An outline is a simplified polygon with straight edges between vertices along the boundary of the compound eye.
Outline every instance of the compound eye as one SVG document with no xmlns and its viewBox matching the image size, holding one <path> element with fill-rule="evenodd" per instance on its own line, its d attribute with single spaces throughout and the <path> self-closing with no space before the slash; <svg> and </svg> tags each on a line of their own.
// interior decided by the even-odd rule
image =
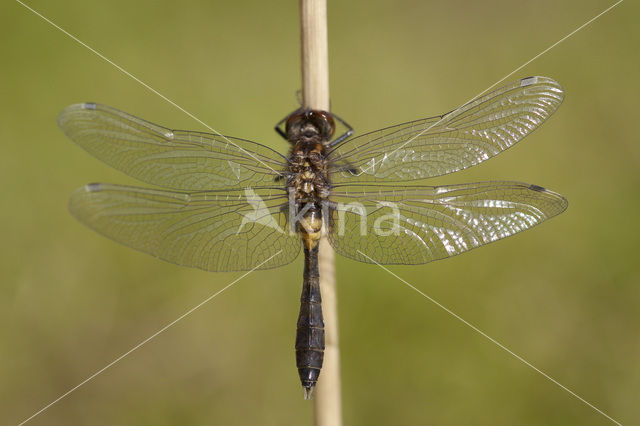
<svg viewBox="0 0 640 426">
<path fill-rule="evenodd" d="M 317 119 L 315 123 L 320 132 L 321 136 L 324 140 L 329 140 L 333 136 L 335 129 L 335 124 L 334 120 L 332 116 L 329 112 L 323 111 L 318 111 L 316 114 Z"/>
<path fill-rule="evenodd" d="M 305 113 L 302 111 L 292 114 L 287 120 L 285 126 L 285 131 L 288 136 L 290 135 L 299 133 L 302 122 L 305 120 Z"/>
<path fill-rule="evenodd" d="M 300 123 L 304 118 L 304 113 L 300 112 L 297 112 L 288 117 L 288 118 L 285 126 L 287 131 L 295 125 L 299 125 Z"/>
</svg>

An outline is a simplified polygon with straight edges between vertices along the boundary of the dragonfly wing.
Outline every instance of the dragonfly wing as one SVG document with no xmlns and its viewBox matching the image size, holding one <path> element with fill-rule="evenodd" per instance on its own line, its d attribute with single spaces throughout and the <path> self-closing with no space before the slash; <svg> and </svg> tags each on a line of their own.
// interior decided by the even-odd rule
<svg viewBox="0 0 640 426">
<path fill-rule="evenodd" d="M 231 137 L 191 131 L 173 130 L 152 123 L 107 106 L 92 103 L 70 105 L 59 114 L 58 123 L 66 135 L 95 157 L 115 168 L 143 182 L 169 188 L 183 190 L 204 190 L 222 188 L 273 185 L 275 177 L 286 169 L 286 159 L 274 150 L 257 143 Z"/>
<path fill-rule="evenodd" d="M 212 271 L 230 271 L 251 270 L 272 256 L 275 256 L 258 269 L 264 269 L 276 267 L 289 263 L 298 255 L 301 243 L 298 236 L 290 232 L 287 226 L 286 199 L 285 192 L 265 189 L 252 189 L 228 191 L 179 192 L 148 189 L 106 184 L 89 184 L 75 191 L 69 202 L 70 212 L 81 222 L 98 232 L 118 242 L 172 263 Z"/>
<path fill-rule="evenodd" d="M 467 168 L 490 158 L 515 144 L 542 124 L 560 105 L 564 96 L 562 88 L 558 83 L 548 77 L 530 77 L 515 82 L 478 98 L 447 114 L 406 123 L 379 130 L 350 139 L 336 146 L 327 156 L 331 164 L 330 177 L 333 184 L 360 183 L 370 183 L 384 181 L 404 181 L 439 176 Z"/>
<path fill-rule="evenodd" d="M 538 186 L 514 182 L 485 182 L 445 186 L 349 186 L 347 190 L 339 190 L 332 193 L 329 209 L 329 241 L 336 251 L 342 255 L 361 262 L 387 264 L 421 264 L 453 256 L 506 237 L 534 226 L 564 211 L 567 206 L 567 200 L 558 194 Z"/>
</svg>

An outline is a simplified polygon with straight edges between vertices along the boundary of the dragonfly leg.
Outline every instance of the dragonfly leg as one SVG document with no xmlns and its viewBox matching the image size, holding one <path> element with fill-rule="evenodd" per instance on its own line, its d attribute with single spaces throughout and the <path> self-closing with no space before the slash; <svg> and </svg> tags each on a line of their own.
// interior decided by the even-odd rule
<svg viewBox="0 0 640 426">
<path fill-rule="evenodd" d="M 332 116 L 345 126 L 347 129 L 347 131 L 332 141 L 329 145 L 329 147 L 332 147 L 340 143 L 349 137 L 354 133 L 354 129 L 346 122 L 343 119 L 336 115 L 332 113 Z"/>
</svg>

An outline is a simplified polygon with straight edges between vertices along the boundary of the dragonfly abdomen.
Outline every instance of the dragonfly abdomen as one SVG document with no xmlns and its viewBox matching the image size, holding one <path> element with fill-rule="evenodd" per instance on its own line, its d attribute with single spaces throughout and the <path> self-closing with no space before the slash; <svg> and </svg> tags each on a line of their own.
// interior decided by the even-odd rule
<svg viewBox="0 0 640 426">
<path fill-rule="evenodd" d="M 318 264 L 318 243 L 313 248 L 304 248 L 305 260 L 300 311 L 298 319 L 295 348 L 296 352 L 296 363 L 301 381 L 305 394 L 305 399 L 309 399 L 319 376 L 322 366 L 325 346 L 324 341 L 324 324 L 322 312 Z"/>
</svg>

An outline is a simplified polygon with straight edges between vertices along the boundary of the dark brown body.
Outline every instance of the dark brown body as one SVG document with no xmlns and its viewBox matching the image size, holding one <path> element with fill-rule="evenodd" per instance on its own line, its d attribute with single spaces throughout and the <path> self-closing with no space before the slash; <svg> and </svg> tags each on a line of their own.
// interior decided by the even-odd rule
<svg viewBox="0 0 640 426">
<path fill-rule="evenodd" d="M 303 111 L 291 116 L 287 123 L 287 138 L 293 145 L 289 160 L 289 177 L 287 183 L 290 200 L 290 217 L 294 219 L 295 231 L 300 234 L 304 248 L 305 260 L 300 311 L 297 323 L 296 341 L 295 346 L 297 367 L 306 398 L 310 398 L 322 367 L 324 351 L 324 325 L 322 311 L 318 264 L 318 252 L 323 223 L 322 212 L 322 204 L 329 194 L 329 183 L 326 170 L 325 157 L 325 146 L 333 132 L 333 121 L 328 113 L 315 111 Z"/>
</svg>

